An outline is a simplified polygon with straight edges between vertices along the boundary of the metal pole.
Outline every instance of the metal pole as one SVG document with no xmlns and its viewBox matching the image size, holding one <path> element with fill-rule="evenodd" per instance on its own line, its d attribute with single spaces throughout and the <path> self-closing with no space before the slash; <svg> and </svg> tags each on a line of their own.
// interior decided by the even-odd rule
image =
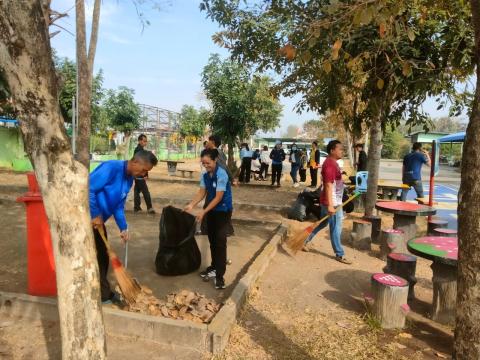
<svg viewBox="0 0 480 360">
<path fill-rule="evenodd" d="M 436 140 L 432 141 L 432 152 L 430 174 L 429 195 L 429 206 L 431 207 L 433 206 L 434 186 L 435 167 L 436 165 L 435 161 L 436 159 Z M 427 219 L 430 221 L 432 217 L 430 214 Z"/>
</svg>

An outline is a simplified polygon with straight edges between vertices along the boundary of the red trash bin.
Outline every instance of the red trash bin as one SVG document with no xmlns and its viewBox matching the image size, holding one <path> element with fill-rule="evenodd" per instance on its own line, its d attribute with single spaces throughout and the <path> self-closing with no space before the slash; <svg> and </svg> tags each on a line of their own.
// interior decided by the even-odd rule
<svg viewBox="0 0 480 360">
<path fill-rule="evenodd" d="M 23 202 L 26 206 L 27 234 L 27 262 L 28 284 L 28 294 L 39 296 L 56 296 L 57 292 L 56 285 L 55 267 L 52 243 L 50 233 L 48 221 L 36 178 L 34 173 L 30 171 L 27 175 L 29 187 L 29 191 L 21 197 L 17 198 L 17 202 Z"/>
</svg>

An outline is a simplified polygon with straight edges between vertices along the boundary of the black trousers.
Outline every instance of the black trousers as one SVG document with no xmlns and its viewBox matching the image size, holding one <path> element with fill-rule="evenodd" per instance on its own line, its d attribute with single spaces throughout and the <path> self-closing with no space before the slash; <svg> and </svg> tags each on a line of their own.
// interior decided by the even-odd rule
<svg viewBox="0 0 480 360">
<path fill-rule="evenodd" d="M 250 158 L 245 157 L 242 159 L 241 170 L 239 176 L 239 181 L 242 182 L 249 183 L 250 179 L 251 171 L 251 163 L 252 159 Z"/>
<path fill-rule="evenodd" d="M 280 185 L 280 180 L 282 173 L 282 164 L 272 164 L 272 185 L 274 185 L 276 180 L 278 185 Z"/>
<path fill-rule="evenodd" d="M 318 169 L 316 168 L 310 167 L 311 182 L 311 186 L 313 187 L 317 187 L 318 171 Z"/>
<path fill-rule="evenodd" d="M 145 180 L 141 179 L 135 179 L 134 194 L 134 210 L 140 210 L 141 200 L 140 196 L 140 192 L 142 193 L 146 204 L 147 208 L 148 209 L 152 208 L 152 203 L 151 198 L 147 184 Z"/>
<path fill-rule="evenodd" d="M 300 168 L 299 170 L 300 182 L 305 182 L 306 180 L 306 169 L 304 169 Z"/>
<path fill-rule="evenodd" d="M 213 211 L 213 210 L 207 213 L 208 238 L 210 245 L 211 257 L 212 261 L 210 266 L 216 270 L 216 277 L 218 280 L 222 280 L 226 271 L 227 251 L 227 233 L 229 229 L 230 220 L 231 216 L 231 212 Z"/>
<path fill-rule="evenodd" d="M 109 282 L 107 278 L 109 265 L 109 258 L 107 250 L 105 245 L 98 230 L 94 228 L 93 230 L 98 262 L 100 279 L 101 299 L 102 301 L 106 301 L 112 298 L 113 294 L 111 290 Z M 104 232 L 107 239 L 108 238 L 105 226 L 104 227 Z"/>
<path fill-rule="evenodd" d="M 267 178 L 268 172 L 269 164 L 263 163 L 261 163 L 260 174 L 260 178 L 265 179 Z"/>
</svg>

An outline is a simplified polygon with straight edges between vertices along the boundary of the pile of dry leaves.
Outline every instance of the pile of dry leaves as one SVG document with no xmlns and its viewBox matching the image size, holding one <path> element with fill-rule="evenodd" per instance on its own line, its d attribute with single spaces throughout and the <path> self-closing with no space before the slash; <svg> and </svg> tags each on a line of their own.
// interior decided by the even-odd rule
<svg viewBox="0 0 480 360">
<path fill-rule="evenodd" d="M 138 295 L 135 303 L 124 307 L 123 310 L 140 313 L 148 315 L 168 317 L 168 318 L 188 320 L 198 323 L 209 323 L 214 316 L 219 310 L 221 306 L 212 299 L 207 299 L 205 296 L 195 292 L 183 290 L 178 293 L 174 293 L 167 295 L 166 300 L 159 300 L 152 294 L 152 290 L 142 285 L 140 294 Z"/>
</svg>

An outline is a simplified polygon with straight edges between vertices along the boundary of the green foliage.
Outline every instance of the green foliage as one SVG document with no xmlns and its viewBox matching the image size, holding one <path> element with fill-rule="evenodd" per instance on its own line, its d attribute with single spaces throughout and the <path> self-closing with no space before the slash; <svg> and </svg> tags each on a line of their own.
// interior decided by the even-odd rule
<svg viewBox="0 0 480 360">
<path fill-rule="evenodd" d="M 208 110 L 201 108 L 199 111 L 192 106 L 188 105 L 184 105 L 181 110 L 180 121 L 180 133 L 182 137 L 192 136 L 198 138 L 202 137 L 204 135 L 208 118 Z"/>
<path fill-rule="evenodd" d="M 202 73 L 202 82 L 204 91 L 212 106 L 210 122 L 213 132 L 220 135 L 228 144 L 233 144 L 238 140 L 244 139 L 254 134 L 259 130 L 269 131 L 278 126 L 282 109 L 277 97 L 271 94 L 271 81 L 269 77 L 255 75 L 251 76 L 247 68 L 235 62 L 228 60 L 222 61 L 218 54 L 213 54 L 210 58 Z"/>
<path fill-rule="evenodd" d="M 420 0 L 413 2 L 403 0 L 339 0 L 335 1 L 325 0 L 283 0 L 272 2 L 239 2 L 235 0 L 204 0 L 200 7 L 226 30 L 215 35 L 214 40 L 229 49 L 235 59 L 255 64 L 262 70 L 275 70 L 280 78 L 276 88 L 286 96 L 304 94 L 297 109 L 310 108 L 322 114 L 350 101 L 344 98 L 344 89 L 348 88 L 351 95 L 365 103 L 365 108 L 348 119 L 359 130 L 361 121 L 369 123 L 373 118 L 381 118 L 384 128 L 389 122 L 398 125 L 402 118 L 406 118 L 409 124 L 425 124 L 428 119 L 421 109 L 421 105 L 428 96 L 445 95 L 453 97 L 456 93 L 455 82 L 464 80 L 473 73 L 474 65 L 472 59 L 473 40 L 467 2 L 433 2 L 429 0 Z"/>
<path fill-rule="evenodd" d="M 72 118 L 72 100 L 76 95 L 76 66 L 75 62 L 67 58 L 61 59 L 54 57 L 55 66 L 60 85 L 59 92 L 59 101 L 61 112 L 65 122 L 70 123 Z M 103 73 L 101 69 L 93 78 L 92 89 L 91 108 L 92 106 L 91 125 L 92 129 L 97 129 L 102 120 L 101 115 L 102 117 L 100 104 L 104 97 L 103 80 Z"/>
<path fill-rule="evenodd" d="M 108 120 L 108 123 L 116 130 L 129 132 L 139 127 L 141 112 L 140 108 L 134 99 L 134 90 L 123 86 L 120 86 L 117 91 L 113 90 L 108 90 L 103 104 L 105 115 Z"/>
<path fill-rule="evenodd" d="M 410 146 L 410 144 L 398 130 L 394 129 L 389 125 L 384 132 L 383 141 L 382 151 L 381 152 L 382 158 L 394 159 L 398 159 L 403 157 L 406 147 L 408 153 Z"/>
</svg>

